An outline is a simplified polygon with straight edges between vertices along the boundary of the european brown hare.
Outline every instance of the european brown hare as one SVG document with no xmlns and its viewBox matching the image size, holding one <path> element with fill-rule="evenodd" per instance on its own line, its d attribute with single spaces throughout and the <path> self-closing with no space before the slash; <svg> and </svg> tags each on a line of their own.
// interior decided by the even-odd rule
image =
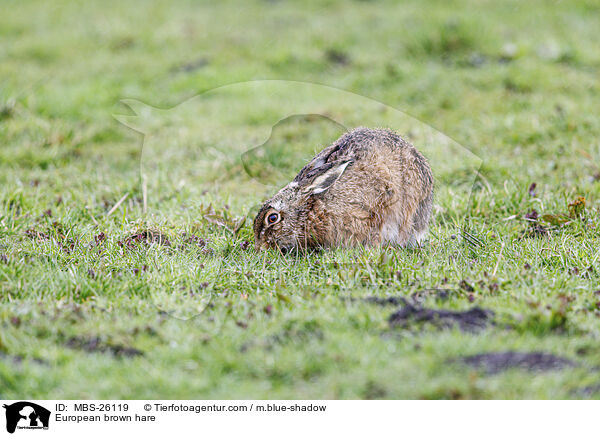
<svg viewBox="0 0 600 436">
<path fill-rule="evenodd" d="M 383 129 L 372 129 L 361 127 L 345 133 L 335 142 L 320 152 L 299 173 L 295 178 L 262 206 L 254 221 L 255 244 L 257 249 L 272 248 L 285 252 L 310 248 L 364 245 L 368 246 L 388 244 L 402 246 L 418 246 L 427 232 L 433 201 L 433 175 L 427 160 L 411 145 L 391 130 Z"/>
</svg>

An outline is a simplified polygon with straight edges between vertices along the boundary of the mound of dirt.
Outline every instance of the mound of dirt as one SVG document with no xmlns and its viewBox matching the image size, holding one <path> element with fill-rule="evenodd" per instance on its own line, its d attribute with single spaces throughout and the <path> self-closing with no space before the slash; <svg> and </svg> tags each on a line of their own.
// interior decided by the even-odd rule
<svg viewBox="0 0 600 436">
<path fill-rule="evenodd" d="M 100 337 L 92 337 L 88 338 L 82 337 L 71 337 L 65 344 L 68 348 L 80 350 L 89 353 L 99 352 L 100 353 L 110 353 L 116 357 L 132 357 L 141 356 L 145 353 L 137 349 L 119 344 L 104 343 Z"/>
<path fill-rule="evenodd" d="M 420 307 L 408 304 L 398 311 L 393 313 L 388 320 L 392 327 L 408 328 L 415 325 L 431 324 L 441 329 L 457 327 L 461 330 L 467 332 L 476 332 L 485 328 L 492 324 L 494 312 L 477 307 L 464 311 L 437 310 Z"/>
<path fill-rule="evenodd" d="M 473 367 L 484 370 L 487 374 L 495 374 L 509 369 L 516 368 L 530 371 L 539 372 L 557 370 L 578 366 L 575 362 L 566 358 L 547 353 L 539 352 L 522 352 L 509 351 L 505 352 L 486 353 L 469 356 L 460 360 L 461 362 Z"/>
</svg>

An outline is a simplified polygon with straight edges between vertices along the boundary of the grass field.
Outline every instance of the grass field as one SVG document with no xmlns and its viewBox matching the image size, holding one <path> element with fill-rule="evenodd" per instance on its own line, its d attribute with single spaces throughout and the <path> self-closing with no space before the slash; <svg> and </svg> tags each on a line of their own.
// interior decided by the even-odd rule
<svg viewBox="0 0 600 436">
<path fill-rule="evenodd" d="M 6 0 L 0 18 L 0 398 L 393 398 L 397 399 L 600 398 L 600 7 L 596 0 L 552 1 L 361 1 L 293 2 L 289 1 L 211 2 L 56 2 Z M 294 174 L 315 151 L 354 125 L 394 127 L 429 156 L 438 182 L 435 211 L 428 243 L 416 250 L 387 248 L 324 251 L 299 257 L 254 252 L 251 222 L 258 205 Z M 269 92 L 275 82 L 238 83 L 265 79 L 283 80 L 286 92 Z M 466 226 L 469 236 L 463 237 L 458 226 Z"/>
</svg>

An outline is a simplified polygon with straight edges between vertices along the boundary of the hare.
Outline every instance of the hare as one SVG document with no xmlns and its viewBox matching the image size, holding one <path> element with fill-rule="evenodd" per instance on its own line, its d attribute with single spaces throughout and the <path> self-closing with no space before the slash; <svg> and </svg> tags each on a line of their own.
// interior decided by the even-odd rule
<svg viewBox="0 0 600 436">
<path fill-rule="evenodd" d="M 288 185 L 283 188 L 262 206 L 254 221 L 255 246 L 257 250 L 265 248 L 275 248 L 283 253 L 311 248 L 388 245 L 413 247 L 419 245 L 426 234 L 432 209 L 434 180 L 430 166 L 422 154 L 413 146 L 391 130 L 360 127 L 346 133 L 315 156 Z"/>
</svg>

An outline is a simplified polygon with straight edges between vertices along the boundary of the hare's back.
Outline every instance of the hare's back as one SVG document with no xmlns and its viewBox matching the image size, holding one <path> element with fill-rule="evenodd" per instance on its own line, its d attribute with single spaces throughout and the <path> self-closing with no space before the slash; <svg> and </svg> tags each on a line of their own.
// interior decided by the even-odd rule
<svg viewBox="0 0 600 436">
<path fill-rule="evenodd" d="M 413 146 L 391 130 L 385 129 L 372 129 L 364 127 L 360 127 L 347 132 L 332 144 L 321 151 L 299 172 L 293 181 L 301 184 L 306 183 L 317 175 L 323 173 L 340 162 L 351 161 L 353 165 L 359 161 L 376 159 L 382 156 L 391 156 L 393 161 L 412 160 L 411 150 L 415 150 Z"/>
<path fill-rule="evenodd" d="M 360 202 L 364 208 L 373 211 L 381 206 L 394 204 L 406 208 L 408 202 L 416 204 L 432 195 L 433 187 L 433 176 L 426 159 L 412 145 L 390 130 L 359 128 L 345 134 L 331 146 L 335 148 L 329 155 L 337 161 L 351 160 L 352 162 L 337 184 L 333 186 L 330 192 L 329 200 L 338 200 L 344 202 Z"/>
<path fill-rule="evenodd" d="M 387 180 L 393 185 L 411 185 L 415 188 L 420 187 L 427 192 L 433 184 L 433 177 L 428 162 L 424 157 L 415 147 L 393 131 L 386 129 L 370 129 L 361 127 L 348 132 L 335 142 L 329 155 L 329 160 L 334 161 L 352 160 L 354 172 L 370 173 L 381 180 Z"/>
<path fill-rule="evenodd" d="M 359 127 L 348 132 L 343 135 L 330 146 L 316 156 L 326 158 L 327 162 L 349 159 L 359 160 L 380 150 L 390 150 L 394 152 L 400 153 L 408 151 L 415 148 L 397 134 L 389 129 L 372 129 L 363 127 Z"/>
</svg>

